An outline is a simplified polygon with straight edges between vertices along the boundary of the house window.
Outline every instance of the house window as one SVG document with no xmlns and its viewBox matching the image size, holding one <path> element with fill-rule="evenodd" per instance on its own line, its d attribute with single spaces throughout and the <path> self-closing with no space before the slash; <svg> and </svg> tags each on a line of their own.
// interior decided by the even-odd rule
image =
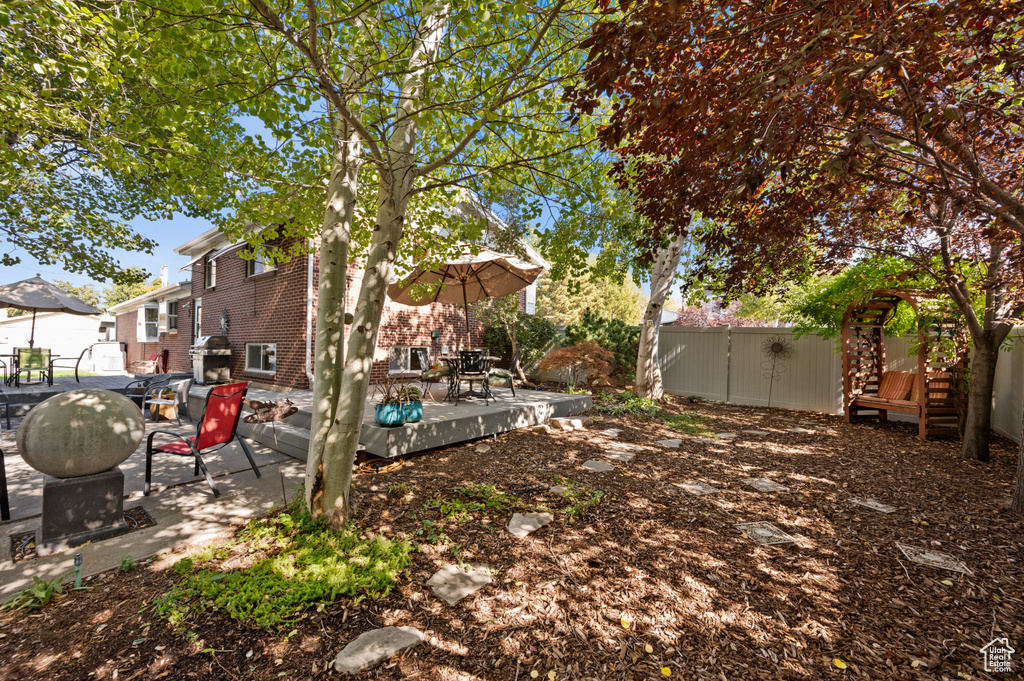
<svg viewBox="0 0 1024 681">
<path fill-rule="evenodd" d="M 247 276 L 253 276 L 267 272 L 274 271 L 277 269 L 277 265 L 271 261 L 257 258 L 259 259 L 249 260 L 246 263 Z"/>
<path fill-rule="evenodd" d="M 276 370 L 276 344 L 246 344 L 246 371 L 268 373 L 274 373 Z"/>
<path fill-rule="evenodd" d="M 201 334 L 202 303 L 202 298 L 197 298 L 195 301 L 194 324 L 194 330 L 193 334 L 197 339 Z"/>
<path fill-rule="evenodd" d="M 208 259 L 205 264 L 205 288 L 214 288 L 216 284 L 216 274 L 217 260 L 210 260 Z"/>
<path fill-rule="evenodd" d="M 168 302 L 167 309 L 167 319 L 168 331 L 177 333 L 178 328 L 178 301 Z"/>
<path fill-rule="evenodd" d="M 389 373 L 405 373 L 425 371 L 430 368 L 429 351 L 428 346 L 395 346 L 391 348 L 389 360 Z"/>
<path fill-rule="evenodd" d="M 158 340 L 159 332 L 159 308 L 155 307 L 144 307 L 145 334 L 147 341 L 152 342 Z"/>
</svg>

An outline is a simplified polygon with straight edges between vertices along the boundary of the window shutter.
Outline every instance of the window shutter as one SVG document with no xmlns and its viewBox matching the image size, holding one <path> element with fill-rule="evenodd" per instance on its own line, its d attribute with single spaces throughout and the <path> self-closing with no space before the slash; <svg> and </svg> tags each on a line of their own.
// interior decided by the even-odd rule
<svg viewBox="0 0 1024 681">
<path fill-rule="evenodd" d="M 145 321 L 145 308 L 139 308 L 136 310 L 137 324 L 137 340 L 143 344 L 147 341 Z"/>
<path fill-rule="evenodd" d="M 158 333 L 166 333 L 168 330 L 168 321 L 167 317 L 168 309 L 168 304 L 165 300 L 158 303 Z"/>
</svg>

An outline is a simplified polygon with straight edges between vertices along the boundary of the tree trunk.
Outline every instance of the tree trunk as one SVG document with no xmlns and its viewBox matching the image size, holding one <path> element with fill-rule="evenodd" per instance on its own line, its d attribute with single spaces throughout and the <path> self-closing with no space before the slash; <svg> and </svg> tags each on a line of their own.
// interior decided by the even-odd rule
<svg viewBox="0 0 1024 681">
<path fill-rule="evenodd" d="M 665 300 L 670 290 L 682 252 L 682 239 L 676 236 L 667 247 L 659 250 L 655 257 L 651 279 L 651 295 L 641 323 L 641 330 L 634 387 L 634 394 L 639 397 L 660 400 L 664 397 L 664 391 L 658 356 L 658 348 L 661 316 Z"/>
<path fill-rule="evenodd" d="M 323 506 L 324 473 L 323 461 L 336 455 L 335 449 L 338 445 L 335 417 L 341 385 L 342 369 L 344 365 L 344 322 L 348 250 L 358 186 L 358 175 L 360 164 L 360 142 L 357 136 L 349 134 L 347 126 L 339 125 L 337 132 L 340 138 L 336 141 L 318 257 L 319 274 L 315 344 L 312 421 L 307 459 L 305 492 L 307 507 L 314 516 L 321 517 L 330 513 Z"/>
<path fill-rule="evenodd" d="M 1024 516 L 1024 436 L 1022 436 L 1020 444 L 1018 448 L 1018 460 L 1016 476 L 1016 483 L 1012 503 L 1012 509 L 1016 514 Z M 1024 434 L 1024 419 L 1022 419 L 1022 434 Z"/>
<path fill-rule="evenodd" d="M 970 379 L 968 395 L 968 407 L 962 444 L 962 455 L 966 458 L 975 459 L 979 461 L 989 461 L 990 457 L 989 453 L 993 388 L 999 347 L 991 331 L 986 331 L 982 338 L 974 339 L 974 355 L 970 364 Z"/>
</svg>

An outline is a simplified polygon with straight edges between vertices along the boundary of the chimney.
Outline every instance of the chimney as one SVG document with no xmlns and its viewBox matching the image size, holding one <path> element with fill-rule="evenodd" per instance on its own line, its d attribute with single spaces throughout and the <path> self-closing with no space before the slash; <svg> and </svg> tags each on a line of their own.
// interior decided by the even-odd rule
<svg viewBox="0 0 1024 681">
<path fill-rule="evenodd" d="M 168 266 L 164 265 L 161 268 L 160 272 L 161 286 L 165 287 L 169 285 L 169 273 Z"/>
</svg>

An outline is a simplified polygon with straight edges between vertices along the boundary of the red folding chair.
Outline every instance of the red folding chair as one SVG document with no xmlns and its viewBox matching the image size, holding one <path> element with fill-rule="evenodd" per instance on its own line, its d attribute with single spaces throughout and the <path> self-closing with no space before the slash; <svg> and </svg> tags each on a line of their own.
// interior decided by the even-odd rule
<svg viewBox="0 0 1024 681">
<path fill-rule="evenodd" d="M 201 469 L 216 498 L 221 496 L 201 456 L 201 452 L 215 447 L 220 448 L 235 440 L 239 443 L 257 477 L 262 477 L 250 448 L 236 431 L 249 382 L 241 382 L 216 386 L 208 393 L 202 414 L 197 425 L 197 435 L 186 438 L 167 430 L 154 430 L 148 437 L 146 455 L 146 469 L 144 494 L 149 495 L 151 487 L 152 454 L 158 452 L 193 457 L 195 461 L 194 475 L 198 475 Z M 175 441 L 154 446 L 153 439 L 156 434 L 166 434 L 174 437 Z"/>
</svg>

